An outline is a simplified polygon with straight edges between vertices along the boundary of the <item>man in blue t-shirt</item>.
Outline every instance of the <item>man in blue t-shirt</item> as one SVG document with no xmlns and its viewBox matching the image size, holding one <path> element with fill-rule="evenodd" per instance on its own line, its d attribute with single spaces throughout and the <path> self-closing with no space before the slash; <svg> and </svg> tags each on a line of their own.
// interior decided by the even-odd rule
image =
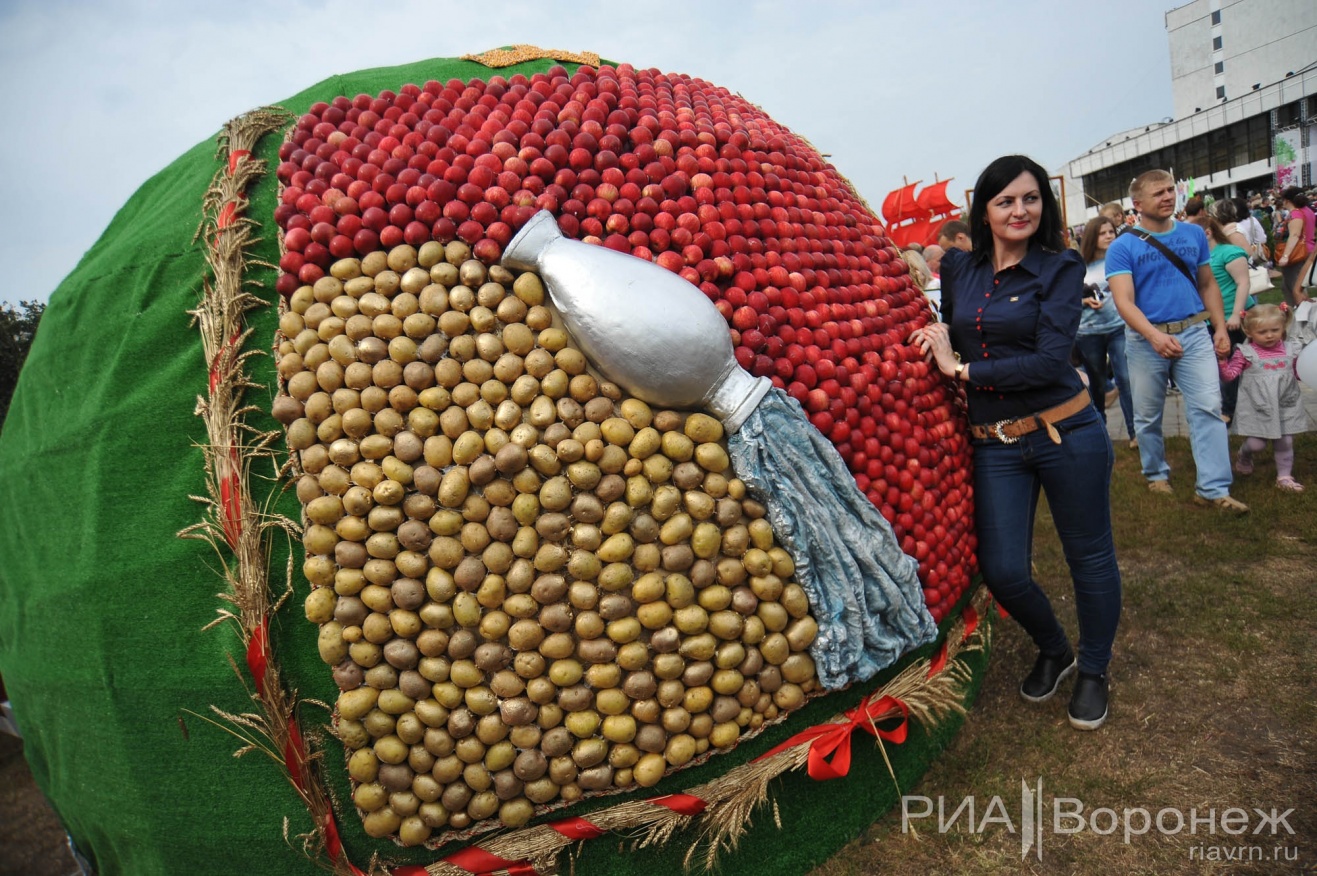
<svg viewBox="0 0 1317 876">
<path fill-rule="evenodd" d="M 1162 422 L 1168 379 L 1181 390 L 1197 474 L 1195 502 L 1233 513 L 1246 513 L 1249 507 L 1229 495 L 1232 477 L 1227 428 L 1222 416 L 1217 359 L 1230 351 L 1221 293 L 1209 265 L 1209 250 L 1205 234 L 1197 225 L 1174 222 L 1175 182 L 1165 170 L 1151 170 L 1134 179 L 1129 192 L 1140 218 L 1139 224 L 1113 241 L 1106 255 L 1106 274 L 1118 311 L 1126 324 L 1126 355 L 1129 368 L 1135 432 L 1139 445 L 1143 472 L 1153 493 L 1174 495 L 1169 482 L 1170 468 L 1165 458 Z"/>
</svg>

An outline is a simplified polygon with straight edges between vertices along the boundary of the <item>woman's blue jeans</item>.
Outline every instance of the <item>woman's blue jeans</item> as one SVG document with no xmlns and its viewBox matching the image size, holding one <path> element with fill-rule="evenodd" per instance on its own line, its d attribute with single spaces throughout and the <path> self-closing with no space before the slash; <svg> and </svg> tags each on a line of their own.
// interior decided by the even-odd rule
<svg viewBox="0 0 1317 876">
<path fill-rule="evenodd" d="M 1089 390 L 1094 404 L 1102 419 L 1106 422 L 1105 403 L 1106 372 L 1109 361 L 1119 394 L 1119 403 L 1123 414 L 1128 435 L 1132 439 L 1135 435 L 1134 429 L 1132 395 L 1125 351 L 1125 330 L 1123 324 L 1112 332 L 1100 334 L 1080 335 L 1076 337 L 1075 347 L 1089 380 Z"/>
<path fill-rule="evenodd" d="M 1083 672 L 1104 673 L 1108 664 L 1121 610 L 1121 580 L 1115 554 L 1111 525 L 1109 489 L 1114 454 L 1106 429 L 1096 410 L 1090 408 L 1055 425 L 1063 441 L 1055 445 L 1044 429 L 1031 432 L 1012 445 L 990 439 L 973 441 L 976 521 L 980 569 L 993 596 L 1024 628 L 1042 652 L 1053 656 L 1065 652 L 1068 640 L 1047 596 L 1032 576 L 1033 528 L 1040 488 L 1045 495 L 1073 579 L 1079 628 L 1078 665 Z"/>
</svg>

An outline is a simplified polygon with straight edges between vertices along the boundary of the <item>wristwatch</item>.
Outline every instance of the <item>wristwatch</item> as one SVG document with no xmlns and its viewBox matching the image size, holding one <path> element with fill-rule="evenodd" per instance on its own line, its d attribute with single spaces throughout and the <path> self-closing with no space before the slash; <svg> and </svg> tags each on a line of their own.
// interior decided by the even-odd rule
<svg viewBox="0 0 1317 876">
<path fill-rule="evenodd" d="M 967 367 L 967 363 L 958 363 L 954 370 L 954 379 L 958 381 L 965 380 L 964 373 Z"/>
</svg>

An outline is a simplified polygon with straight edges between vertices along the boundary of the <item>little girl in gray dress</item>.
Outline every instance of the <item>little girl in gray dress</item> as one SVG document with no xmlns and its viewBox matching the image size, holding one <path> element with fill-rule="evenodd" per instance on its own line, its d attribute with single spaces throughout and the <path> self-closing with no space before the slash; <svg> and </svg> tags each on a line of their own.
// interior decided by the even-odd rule
<svg viewBox="0 0 1317 876">
<path fill-rule="evenodd" d="M 1293 478 L 1293 435 L 1310 429 L 1312 425 L 1302 401 L 1294 366 L 1302 347 L 1298 343 L 1285 340 L 1286 313 L 1274 305 L 1259 305 L 1246 312 L 1242 328 L 1249 341 L 1238 346 L 1228 360 L 1219 363 L 1222 380 L 1240 379 L 1238 401 L 1233 422 L 1234 432 L 1245 437 L 1236 462 L 1236 471 L 1243 476 L 1254 472 L 1253 455 L 1266 447 L 1267 441 L 1274 441 L 1274 455 L 1277 471 L 1277 488 L 1289 492 L 1303 492 L 1303 486 Z"/>
</svg>

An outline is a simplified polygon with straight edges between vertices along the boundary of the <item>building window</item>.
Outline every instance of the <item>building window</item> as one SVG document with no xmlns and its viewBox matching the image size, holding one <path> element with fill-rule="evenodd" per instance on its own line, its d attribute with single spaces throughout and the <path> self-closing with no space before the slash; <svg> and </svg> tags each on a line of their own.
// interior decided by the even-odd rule
<svg viewBox="0 0 1317 876">
<path fill-rule="evenodd" d="M 1223 46 L 1222 36 L 1217 36 L 1213 38 L 1213 50 L 1221 50 Z"/>
<path fill-rule="evenodd" d="M 1219 10 L 1211 12 L 1211 25 L 1219 25 L 1221 22 L 1221 13 Z"/>
<path fill-rule="evenodd" d="M 1215 62 L 1214 69 L 1214 73 L 1218 75 L 1224 73 L 1224 62 L 1220 61 Z"/>
<path fill-rule="evenodd" d="M 1218 99 L 1224 99 L 1226 95 L 1225 88 L 1224 86 L 1217 86 L 1216 91 L 1216 95 Z"/>
</svg>

